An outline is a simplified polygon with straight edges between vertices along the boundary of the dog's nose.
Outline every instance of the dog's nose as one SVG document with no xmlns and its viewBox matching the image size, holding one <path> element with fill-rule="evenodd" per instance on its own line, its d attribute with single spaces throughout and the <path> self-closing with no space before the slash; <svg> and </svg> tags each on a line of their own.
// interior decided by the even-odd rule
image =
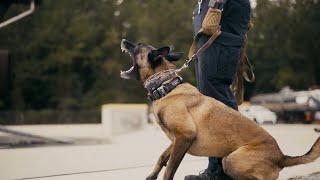
<svg viewBox="0 0 320 180">
<path fill-rule="evenodd" d="M 122 51 L 123 50 L 126 49 L 126 44 L 129 44 L 126 42 L 129 42 L 125 39 L 122 39 L 120 44 L 121 46 Z"/>
</svg>

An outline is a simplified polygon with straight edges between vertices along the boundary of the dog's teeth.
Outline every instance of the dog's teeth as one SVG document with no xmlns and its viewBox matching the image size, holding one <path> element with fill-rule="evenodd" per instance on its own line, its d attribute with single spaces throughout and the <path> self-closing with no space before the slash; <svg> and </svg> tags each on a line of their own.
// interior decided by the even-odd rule
<svg viewBox="0 0 320 180">
<path fill-rule="evenodd" d="M 129 52 L 124 48 L 121 48 L 121 51 L 127 53 Z"/>
</svg>

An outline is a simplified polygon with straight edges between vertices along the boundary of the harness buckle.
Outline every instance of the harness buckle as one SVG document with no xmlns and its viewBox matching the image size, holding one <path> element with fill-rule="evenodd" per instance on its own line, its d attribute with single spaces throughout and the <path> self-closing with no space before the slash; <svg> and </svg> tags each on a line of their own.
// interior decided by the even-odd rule
<svg viewBox="0 0 320 180">
<path fill-rule="evenodd" d="M 166 94 L 166 92 L 163 85 L 159 87 L 158 86 L 157 90 L 161 97 L 165 96 Z"/>
<path fill-rule="evenodd" d="M 157 99 L 161 98 L 161 96 L 157 90 L 156 90 L 152 92 L 153 99 Z"/>
<path fill-rule="evenodd" d="M 202 4 L 202 0 L 198 0 L 198 16 L 199 14 L 200 16 L 201 10 L 202 6 L 201 8 Z"/>
</svg>

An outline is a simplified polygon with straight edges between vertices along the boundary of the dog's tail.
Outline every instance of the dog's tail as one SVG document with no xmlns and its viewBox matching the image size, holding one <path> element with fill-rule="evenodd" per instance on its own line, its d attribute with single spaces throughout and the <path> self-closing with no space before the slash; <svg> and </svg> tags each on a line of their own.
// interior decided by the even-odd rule
<svg viewBox="0 0 320 180">
<path fill-rule="evenodd" d="M 282 160 L 281 160 L 279 164 L 282 168 L 283 167 L 293 166 L 301 164 L 309 163 L 315 160 L 319 157 L 320 157 L 320 136 L 313 145 L 311 149 L 305 155 L 293 157 L 289 156 L 284 156 Z"/>
</svg>

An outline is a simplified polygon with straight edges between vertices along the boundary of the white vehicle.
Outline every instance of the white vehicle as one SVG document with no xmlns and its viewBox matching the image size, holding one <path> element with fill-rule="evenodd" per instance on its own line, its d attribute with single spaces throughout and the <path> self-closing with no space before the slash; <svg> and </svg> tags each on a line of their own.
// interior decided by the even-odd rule
<svg viewBox="0 0 320 180">
<path fill-rule="evenodd" d="M 277 117 L 275 113 L 266 108 L 262 106 L 259 106 L 255 105 L 253 106 L 243 107 L 239 107 L 239 112 L 250 119 L 260 124 L 268 123 L 275 124 L 276 124 L 277 120 Z"/>
</svg>

